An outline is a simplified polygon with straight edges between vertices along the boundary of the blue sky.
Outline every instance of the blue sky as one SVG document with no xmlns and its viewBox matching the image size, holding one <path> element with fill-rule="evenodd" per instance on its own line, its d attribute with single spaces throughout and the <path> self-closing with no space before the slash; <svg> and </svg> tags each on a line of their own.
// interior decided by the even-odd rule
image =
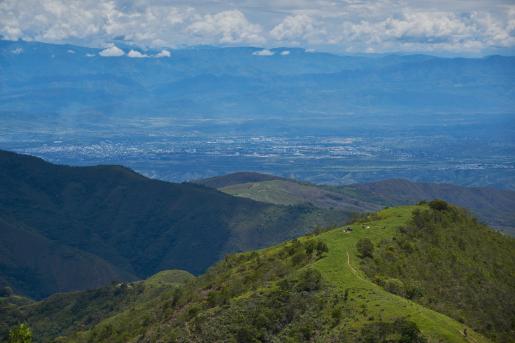
<svg viewBox="0 0 515 343">
<path fill-rule="evenodd" d="M 241 1 L 195 0 L 191 1 L 153 0 L 115 0 L 111 1 L 87 0 L 0 0 L 0 34 L 3 39 L 14 40 L 21 39 L 57 43 L 68 43 L 99 47 L 110 47 L 113 42 L 123 40 L 143 47 L 162 48 L 204 44 L 226 46 L 238 46 L 247 45 L 267 47 L 288 46 L 343 53 L 388 53 L 393 52 L 462 55 L 478 55 L 496 53 L 512 54 L 515 47 L 515 2 L 503 0 L 466 0 L 445 1 L 439 0 L 413 1 L 381 0 L 375 1 L 353 0 L 281 0 Z"/>
</svg>

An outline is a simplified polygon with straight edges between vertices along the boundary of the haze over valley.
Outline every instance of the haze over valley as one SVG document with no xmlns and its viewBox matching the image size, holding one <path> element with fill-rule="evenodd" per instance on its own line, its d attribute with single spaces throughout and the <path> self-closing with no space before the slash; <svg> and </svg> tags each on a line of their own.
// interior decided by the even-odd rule
<svg viewBox="0 0 515 343">
<path fill-rule="evenodd" d="M 184 181 L 246 170 L 265 172 L 318 183 L 345 184 L 393 178 L 407 178 L 415 181 L 448 182 L 468 186 L 489 186 L 514 190 L 515 168 L 515 134 L 513 84 L 515 61 L 514 57 L 448 58 L 420 55 L 374 55 L 348 56 L 311 52 L 301 49 L 274 48 L 270 56 L 256 56 L 257 48 L 192 47 L 174 50 L 172 56 L 159 58 L 102 57 L 101 50 L 76 46 L 3 41 L 0 45 L 3 87 L 0 91 L 2 122 L 0 137 L 1 148 L 43 157 L 53 162 L 79 165 L 122 164 L 151 177 L 171 181 Z"/>
</svg>

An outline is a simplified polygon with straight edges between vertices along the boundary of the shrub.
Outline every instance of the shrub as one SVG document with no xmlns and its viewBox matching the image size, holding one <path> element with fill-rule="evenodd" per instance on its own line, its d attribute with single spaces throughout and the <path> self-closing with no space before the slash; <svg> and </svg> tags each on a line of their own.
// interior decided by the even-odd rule
<svg viewBox="0 0 515 343">
<path fill-rule="evenodd" d="M 396 294 L 401 296 L 405 296 L 405 292 L 406 293 L 404 284 L 401 280 L 394 278 L 389 278 L 384 281 L 384 289 L 391 293 Z"/>
<path fill-rule="evenodd" d="M 307 255 L 303 250 L 299 251 L 292 257 L 292 262 L 294 265 L 298 265 L 306 261 L 308 256 Z"/>
<path fill-rule="evenodd" d="M 448 203 L 443 200 L 439 199 L 436 199 L 429 202 L 429 207 L 434 210 L 439 211 L 444 211 L 448 210 L 449 206 Z"/>
<path fill-rule="evenodd" d="M 402 319 L 398 319 L 393 323 L 394 331 L 399 332 L 401 336 L 398 343 L 423 343 L 428 342 L 422 335 L 416 324 L 413 322 Z"/>
<path fill-rule="evenodd" d="M 310 268 L 306 270 L 301 274 L 298 282 L 295 288 L 299 291 L 314 291 L 320 289 L 322 280 L 322 275 L 318 270 Z"/>
<path fill-rule="evenodd" d="M 32 332 L 30 328 L 25 324 L 20 324 L 20 325 L 14 328 L 9 331 L 8 339 L 8 343 L 31 343 L 32 341 Z"/>
<path fill-rule="evenodd" d="M 321 255 L 324 253 L 327 253 L 329 250 L 327 244 L 322 241 L 318 241 L 317 246 L 316 244 L 316 249 L 318 254 Z"/>
<path fill-rule="evenodd" d="M 362 258 L 369 257 L 373 257 L 374 246 L 371 240 L 367 238 L 362 238 L 364 239 L 360 239 L 356 244 L 356 247 L 358 251 Z"/>
<path fill-rule="evenodd" d="M 361 341 L 373 343 L 380 342 L 418 343 L 425 343 L 427 341 L 422 335 L 415 323 L 402 319 L 398 319 L 393 322 L 381 322 L 371 323 L 363 327 L 361 333 Z"/>
<path fill-rule="evenodd" d="M 316 242 L 313 240 L 309 240 L 305 242 L 304 247 L 305 245 L 305 250 L 308 255 L 311 255 L 315 249 L 316 247 Z"/>
</svg>

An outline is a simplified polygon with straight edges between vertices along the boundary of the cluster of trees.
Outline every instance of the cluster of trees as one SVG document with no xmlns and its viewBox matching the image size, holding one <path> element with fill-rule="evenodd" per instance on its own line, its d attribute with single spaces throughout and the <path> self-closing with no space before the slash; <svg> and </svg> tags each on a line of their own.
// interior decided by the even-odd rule
<svg viewBox="0 0 515 343">
<path fill-rule="evenodd" d="M 356 243 L 356 247 L 358 252 L 362 258 L 366 258 L 367 257 L 372 258 L 373 256 L 374 249 L 374 245 L 372 241 L 368 238 L 362 238 Z"/>
<path fill-rule="evenodd" d="M 365 343 L 390 342 L 407 343 L 425 343 L 428 341 L 423 336 L 415 323 L 402 319 L 398 319 L 392 322 L 378 322 L 369 324 L 362 328 L 361 332 L 362 340 Z M 398 337 L 397 339 L 393 339 L 393 337 Z"/>
</svg>

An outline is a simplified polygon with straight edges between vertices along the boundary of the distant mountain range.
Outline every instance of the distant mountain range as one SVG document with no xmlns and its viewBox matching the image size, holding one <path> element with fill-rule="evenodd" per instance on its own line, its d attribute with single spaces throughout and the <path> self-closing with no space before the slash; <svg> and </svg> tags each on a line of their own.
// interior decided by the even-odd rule
<svg viewBox="0 0 515 343">
<path fill-rule="evenodd" d="M 103 57 L 99 55 L 100 49 L 19 41 L 0 41 L 0 111 L 3 115 L 58 119 L 63 120 L 85 116 L 105 121 L 111 116 L 168 116 L 179 118 L 195 115 L 208 115 L 218 117 L 231 116 L 259 118 L 266 116 L 313 118 L 359 112 L 364 114 L 389 113 L 409 114 L 409 119 L 416 122 L 419 114 L 453 112 L 461 114 L 511 112 L 515 105 L 512 94 L 515 71 L 515 57 L 492 56 L 483 58 L 442 58 L 424 55 L 379 55 L 345 56 L 309 52 L 302 49 L 277 48 L 272 56 L 255 56 L 259 48 L 245 47 L 231 48 L 199 47 L 173 50 L 171 57 L 157 58 Z M 285 50 L 289 51 L 289 55 L 280 55 Z"/>
<path fill-rule="evenodd" d="M 413 182 L 406 180 L 393 179 L 370 183 L 339 186 L 317 185 L 273 176 L 265 174 L 241 172 L 196 181 L 194 182 L 218 189 L 229 194 L 274 204 L 291 205 L 309 204 L 318 208 L 335 209 L 357 212 L 375 211 L 386 206 L 394 206 L 412 204 L 425 200 L 442 199 L 466 208 L 490 225 L 515 236 L 515 191 L 483 187 L 470 188 L 448 184 Z"/>
<path fill-rule="evenodd" d="M 177 184 L 148 179 L 126 168 L 118 166 L 74 167 L 54 165 L 35 157 L 0 151 L 0 285 L 11 286 L 16 292 L 38 298 L 58 292 L 92 288 L 104 285 L 114 280 L 126 281 L 144 278 L 163 269 L 178 268 L 200 274 L 226 253 L 264 247 L 308 232 L 316 228 L 342 223 L 349 218 L 349 213 L 341 210 L 321 209 L 306 205 L 292 206 L 275 205 L 231 196 L 213 189 L 193 184 Z"/>
</svg>

